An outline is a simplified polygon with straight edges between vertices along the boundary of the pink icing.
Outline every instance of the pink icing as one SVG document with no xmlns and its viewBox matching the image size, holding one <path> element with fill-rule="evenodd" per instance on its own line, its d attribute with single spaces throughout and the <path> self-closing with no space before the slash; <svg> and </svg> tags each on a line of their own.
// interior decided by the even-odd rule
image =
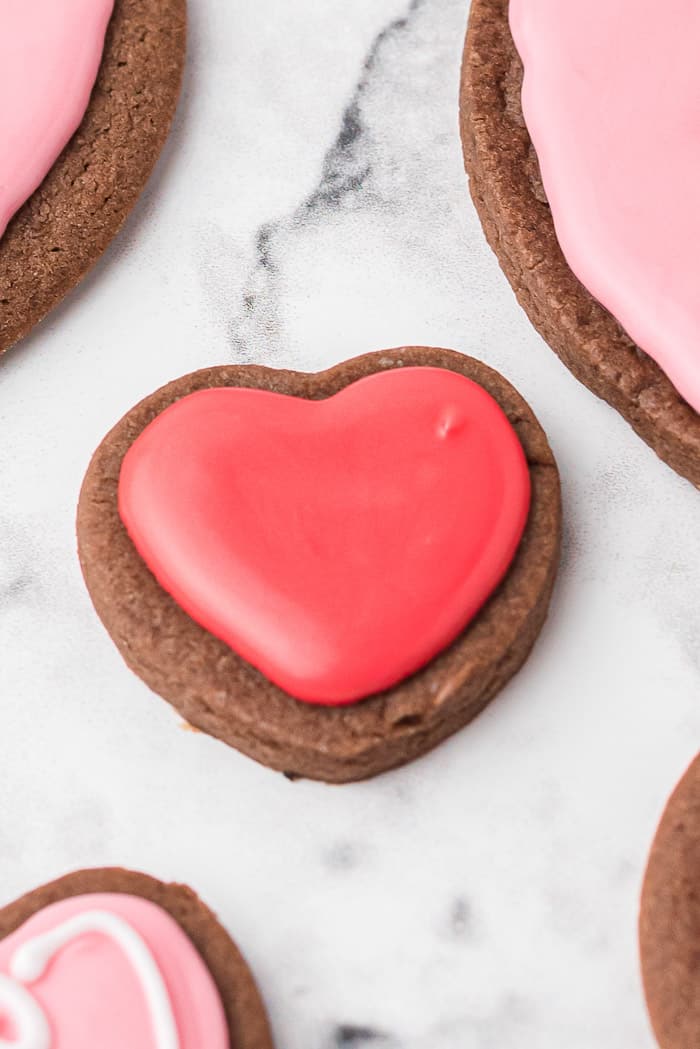
<svg viewBox="0 0 700 1049">
<path fill-rule="evenodd" d="M 74 938 L 56 954 L 42 977 L 26 987 L 47 1016 L 51 1031 L 51 1049 L 155 1049 L 152 1020 L 140 981 L 122 949 L 106 935 L 90 932 Z M 120 894 L 97 894 L 70 898 L 46 907 L 0 943 L 0 976 L 9 977 L 18 947 L 80 915 L 100 910 L 122 918 L 142 938 L 156 963 L 166 987 L 177 1028 L 180 1049 L 230 1049 L 228 1028 L 218 991 L 205 964 L 182 928 L 163 910 L 146 899 Z M 17 1035 L 13 1019 L 0 1005 L 0 1038 Z"/>
<path fill-rule="evenodd" d="M 2 0 L 0 7 L 0 175 L 0 237 L 12 216 L 39 186 L 82 121 L 100 65 L 106 28 L 113 9 L 114 0 Z"/>
<path fill-rule="evenodd" d="M 694 0 L 536 0 L 510 0 L 510 20 L 514 39 L 524 63 L 523 111 L 536 150 L 559 241 L 571 269 L 595 297 L 618 319 L 635 342 L 655 359 L 688 402 L 700 411 L 700 294 L 698 290 L 698 253 L 700 242 L 700 67 L 698 60 L 700 5 Z"/>
</svg>

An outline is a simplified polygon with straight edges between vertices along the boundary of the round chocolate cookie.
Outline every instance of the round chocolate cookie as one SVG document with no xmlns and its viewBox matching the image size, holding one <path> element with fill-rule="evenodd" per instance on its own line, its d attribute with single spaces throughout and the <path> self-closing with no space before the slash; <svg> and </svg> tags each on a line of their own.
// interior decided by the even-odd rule
<svg viewBox="0 0 700 1049">
<path fill-rule="evenodd" d="M 0 352 L 5 351 L 29 332 L 86 275 L 124 223 L 148 179 L 167 136 L 179 96 L 186 49 L 186 0 L 116 0 L 98 78 L 81 126 L 38 189 L 14 217 L 0 240 Z"/>
<path fill-rule="evenodd" d="M 231 1049 L 273 1049 L 273 1042 L 264 1006 L 252 974 L 235 944 L 213 914 L 189 887 L 177 884 L 166 884 L 143 874 L 116 868 L 77 871 L 36 889 L 0 910 L 0 950 L 3 941 L 40 912 L 63 901 L 95 895 L 116 894 L 148 901 L 158 907 L 173 919 L 191 942 L 207 969 L 219 994 L 229 1032 Z M 95 1007 L 82 1000 L 80 1012 L 95 1016 Z M 11 976 L 19 978 L 15 956 Z M 105 1007 L 109 1016 L 109 1002 L 96 1003 L 96 1008 Z M 136 971 L 134 948 L 132 944 L 129 952 Z M 95 1044 L 100 1044 L 99 1032 L 92 1032 Z M 198 1030 L 206 1026 L 205 1018 L 200 1018 Z M 13 1000 L 2 998 L 2 1005 L 11 1005 Z M 55 992 L 50 1000 L 55 1008 L 57 996 Z M 84 932 L 94 931 L 87 927 Z"/>
<path fill-rule="evenodd" d="M 82 488 L 77 519 L 79 553 L 84 577 L 96 610 L 128 665 L 155 691 L 171 703 L 188 722 L 289 777 L 306 777 L 334 782 L 360 780 L 405 763 L 428 751 L 477 715 L 524 663 L 546 618 L 559 558 L 561 522 L 560 486 L 557 468 L 545 435 L 528 405 L 506 380 L 484 364 L 453 351 L 413 347 L 368 354 L 314 375 L 250 366 L 224 366 L 200 371 L 176 380 L 137 405 L 110 432 L 93 457 Z M 459 636 L 421 669 L 392 687 L 347 706 L 320 706 L 293 698 L 191 618 L 156 581 L 123 525 L 118 504 L 119 479 L 124 457 L 144 429 L 168 407 L 193 392 L 222 387 L 248 387 L 315 401 L 326 399 L 365 377 L 408 367 L 442 369 L 467 377 L 491 395 L 512 425 L 511 435 L 529 477 L 531 493 L 529 512 L 518 548 L 502 581 Z"/>
<path fill-rule="evenodd" d="M 691 765 L 673 794 L 664 813 L 651 850 L 642 893 L 639 931 L 643 980 L 651 1021 L 661 1049 L 695 1049 L 700 1043 L 700 999 L 698 995 L 698 959 L 700 955 L 700 755 Z"/>
<path fill-rule="evenodd" d="M 514 45 L 508 23 L 508 0 L 473 0 L 464 55 L 461 90 L 461 127 L 465 161 L 473 199 L 488 240 L 526 313 L 541 335 L 578 379 L 618 410 L 664 461 L 695 485 L 700 487 L 700 417 L 683 399 L 657 364 L 637 347 L 614 318 L 591 295 L 573 274 L 560 249 L 540 175 L 537 158 L 523 118 L 521 99 L 523 67 Z"/>
</svg>

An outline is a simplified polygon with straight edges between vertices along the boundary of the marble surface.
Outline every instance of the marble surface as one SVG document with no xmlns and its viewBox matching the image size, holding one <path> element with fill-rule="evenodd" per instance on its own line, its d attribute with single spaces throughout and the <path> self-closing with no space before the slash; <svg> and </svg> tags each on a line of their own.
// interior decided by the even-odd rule
<svg viewBox="0 0 700 1049">
<path fill-rule="evenodd" d="M 457 130 L 458 73 L 468 6 L 461 0 L 255 0 L 191 0 L 192 40 L 185 95 L 167 154 L 129 225 L 92 276 L 46 323 L 0 363 L 0 638 L 0 896 L 3 902 L 42 881 L 81 865 L 123 864 L 193 884 L 235 934 L 258 975 L 281 1049 L 642 1049 L 653 1046 L 639 987 L 635 918 L 645 855 L 666 797 L 700 740 L 700 562 L 697 556 L 699 494 L 657 461 L 616 415 L 575 382 L 530 328 L 485 244 L 466 189 Z M 480 356 L 518 384 L 545 424 L 562 469 L 567 512 L 564 557 L 550 620 L 527 667 L 477 722 L 423 761 L 369 783 L 343 788 L 288 782 L 212 740 L 184 731 L 174 714 L 126 669 L 93 613 L 75 557 L 74 514 L 78 489 L 91 452 L 113 421 L 156 386 L 198 366 L 240 360 L 315 369 L 360 352 L 408 342 L 440 344 Z"/>
</svg>

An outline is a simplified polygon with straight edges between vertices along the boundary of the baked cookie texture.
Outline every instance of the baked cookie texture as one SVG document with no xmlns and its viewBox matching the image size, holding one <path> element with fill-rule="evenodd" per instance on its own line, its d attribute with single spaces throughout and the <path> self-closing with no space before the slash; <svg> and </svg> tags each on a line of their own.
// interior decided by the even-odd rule
<svg viewBox="0 0 700 1049">
<path fill-rule="evenodd" d="M 194 945 L 208 968 L 220 994 L 229 1028 L 231 1049 L 274 1049 L 266 1012 L 250 970 L 235 944 L 213 914 L 189 887 L 177 884 L 166 884 L 146 875 L 117 868 L 107 868 L 74 872 L 34 890 L 0 910 L 0 939 L 6 938 L 37 912 L 54 903 L 71 897 L 99 893 L 116 893 L 141 897 L 159 906 L 177 922 Z"/>
<path fill-rule="evenodd" d="M 290 777 L 305 777 L 339 783 L 363 779 L 408 762 L 429 750 L 475 717 L 524 663 L 545 620 L 559 560 L 561 521 L 560 483 L 556 464 L 544 433 L 528 405 L 506 380 L 482 363 L 450 350 L 411 347 L 369 354 L 315 375 L 236 364 L 203 370 L 174 381 L 141 402 L 118 423 L 96 451 L 83 483 L 77 518 L 79 555 L 84 577 L 98 615 L 129 666 L 191 724 Z M 504 581 L 459 638 L 425 668 L 391 689 L 345 708 L 310 706 L 283 692 L 228 647 L 194 622 L 157 582 L 137 552 L 119 517 L 117 495 L 121 463 L 129 447 L 155 416 L 178 399 L 197 390 L 220 386 L 254 387 L 313 400 L 328 397 L 367 374 L 404 365 L 442 367 L 463 374 L 480 384 L 496 399 L 512 423 L 526 453 L 533 488 L 530 515 L 520 547 Z"/>
<path fill-rule="evenodd" d="M 148 179 L 166 139 L 178 101 L 186 52 L 186 0 L 116 0 L 106 39 L 102 63 L 87 112 L 77 132 L 40 187 L 14 217 L 0 241 L 0 353 L 25 336 L 86 275 L 124 223 Z"/>
<path fill-rule="evenodd" d="M 659 826 L 651 851 L 642 893 L 639 929 L 643 981 L 651 1021 L 661 1049 L 696 1049 L 700 1042 L 700 998 L 698 994 L 698 961 L 700 957 L 700 755 L 697 756 L 672 795 Z"/>
<path fill-rule="evenodd" d="M 700 488 L 700 416 L 686 403 L 657 364 L 633 343 L 616 320 L 591 295 L 572 273 L 559 247 L 541 179 L 536 155 L 524 121 L 521 102 L 522 67 L 508 25 L 508 0 L 473 0 L 464 53 L 460 100 L 462 141 L 471 194 L 489 243 L 531 322 L 572 373 L 595 393 L 617 409 L 661 459 Z"/>
</svg>

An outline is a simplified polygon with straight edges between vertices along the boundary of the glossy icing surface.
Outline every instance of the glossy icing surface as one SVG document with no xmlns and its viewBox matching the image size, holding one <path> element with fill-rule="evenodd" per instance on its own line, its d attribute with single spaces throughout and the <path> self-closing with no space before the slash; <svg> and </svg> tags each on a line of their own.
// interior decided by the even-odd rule
<svg viewBox="0 0 700 1049">
<path fill-rule="evenodd" d="M 352 702 L 389 687 L 430 661 L 461 632 L 499 583 L 512 560 L 527 519 L 530 494 L 529 470 L 518 437 L 499 406 L 481 387 L 455 372 L 433 368 L 406 368 L 370 375 L 326 400 L 312 401 L 254 389 L 216 388 L 196 392 L 170 406 L 143 431 L 124 457 L 119 488 L 119 510 L 135 546 L 158 580 L 188 614 L 297 699 L 332 705 Z"/>
<path fill-rule="evenodd" d="M 170 915 L 146 899 L 120 894 L 96 894 L 65 899 L 36 913 L 22 926 L 0 943 L 0 1046 L 17 1049 L 122 1049 L 216 1049 L 230 1049 L 228 1029 L 218 991 L 194 945 Z"/>
<path fill-rule="evenodd" d="M 700 238 L 700 72 L 696 51 L 700 32 L 700 6 L 692 0 L 587 0 L 510 0 L 510 19 L 514 40 L 524 62 L 523 112 L 537 154 L 560 245 L 572 270 L 593 295 L 617 318 L 635 342 L 661 366 L 683 397 L 700 411 L 700 306 L 697 255 Z"/>
<path fill-rule="evenodd" d="M 13 215 L 39 186 L 82 121 L 101 62 L 106 28 L 113 10 L 114 0 L 2 0 L 0 7 L 0 127 L 0 237 Z"/>
</svg>

